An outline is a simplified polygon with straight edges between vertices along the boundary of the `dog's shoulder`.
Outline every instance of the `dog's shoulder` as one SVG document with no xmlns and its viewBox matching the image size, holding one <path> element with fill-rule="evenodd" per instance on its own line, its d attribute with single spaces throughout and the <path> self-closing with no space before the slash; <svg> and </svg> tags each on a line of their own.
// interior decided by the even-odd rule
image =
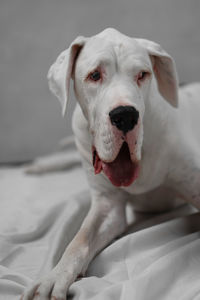
<svg viewBox="0 0 200 300">
<path fill-rule="evenodd" d="M 179 96 L 185 98 L 186 101 L 197 100 L 197 102 L 200 102 L 199 100 L 200 90 L 200 82 L 194 82 L 192 83 L 191 83 L 180 86 L 179 92 Z"/>
</svg>

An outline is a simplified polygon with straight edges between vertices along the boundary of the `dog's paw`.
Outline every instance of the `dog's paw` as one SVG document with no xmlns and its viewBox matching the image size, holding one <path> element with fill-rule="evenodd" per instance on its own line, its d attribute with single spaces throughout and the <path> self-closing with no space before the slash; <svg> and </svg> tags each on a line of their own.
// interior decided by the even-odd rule
<svg viewBox="0 0 200 300">
<path fill-rule="evenodd" d="M 54 269 L 49 274 L 49 275 L 38 281 L 34 283 L 31 287 L 26 290 L 24 294 L 21 298 L 21 300 L 66 300 L 67 298 L 67 292 L 69 287 L 75 279 L 73 275 L 66 271 L 59 272 L 58 270 Z"/>
</svg>

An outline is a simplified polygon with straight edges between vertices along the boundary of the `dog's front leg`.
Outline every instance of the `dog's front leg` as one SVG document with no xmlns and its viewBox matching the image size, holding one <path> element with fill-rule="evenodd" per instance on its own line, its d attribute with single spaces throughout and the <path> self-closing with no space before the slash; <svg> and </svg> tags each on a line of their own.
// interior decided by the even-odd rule
<svg viewBox="0 0 200 300">
<path fill-rule="evenodd" d="M 69 286 L 73 283 L 80 274 L 84 274 L 90 262 L 97 253 L 107 245 L 116 237 L 122 233 L 126 228 L 125 205 L 125 200 L 123 199 L 123 195 L 120 191 L 116 193 L 109 193 L 105 194 L 94 192 L 92 198 L 91 207 L 88 214 L 83 223 L 79 231 L 66 249 L 62 257 L 59 262 L 51 272 L 47 276 L 42 279 L 37 281 L 25 294 L 22 298 L 24 300 L 36 299 L 44 300 L 48 299 L 57 300 L 65 300 Z"/>
</svg>

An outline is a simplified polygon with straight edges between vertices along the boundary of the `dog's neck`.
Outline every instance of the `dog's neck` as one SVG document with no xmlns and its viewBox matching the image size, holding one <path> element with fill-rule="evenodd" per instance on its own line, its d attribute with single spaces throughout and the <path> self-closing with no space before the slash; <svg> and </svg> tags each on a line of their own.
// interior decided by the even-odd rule
<svg viewBox="0 0 200 300">
<path fill-rule="evenodd" d="M 142 170 L 141 172 L 142 176 L 140 180 L 141 181 L 141 185 L 146 182 L 152 180 L 152 187 L 156 187 L 155 183 L 162 184 L 163 179 L 166 174 L 163 174 L 162 165 L 161 161 L 167 160 L 164 158 L 169 153 L 166 151 L 170 151 L 169 138 L 168 134 L 169 130 L 169 124 L 173 123 L 174 113 L 175 108 L 172 107 L 160 94 L 158 90 L 156 81 L 155 79 L 152 83 L 149 93 L 149 97 L 145 106 L 145 112 L 143 120 L 143 128 L 144 132 L 142 148 L 142 155 L 141 164 Z M 154 178 L 154 174 L 157 174 L 156 178 Z M 165 169 L 167 170 L 167 166 Z"/>
<path fill-rule="evenodd" d="M 158 90 L 156 79 L 153 77 L 149 92 L 149 95 L 145 105 L 145 110 L 143 122 L 145 139 L 145 143 L 149 144 L 150 143 L 151 145 L 152 140 L 157 141 L 161 140 L 165 138 L 166 129 L 169 125 L 169 121 L 173 116 L 173 112 L 174 108 L 164 99 Z"/>
</svg>

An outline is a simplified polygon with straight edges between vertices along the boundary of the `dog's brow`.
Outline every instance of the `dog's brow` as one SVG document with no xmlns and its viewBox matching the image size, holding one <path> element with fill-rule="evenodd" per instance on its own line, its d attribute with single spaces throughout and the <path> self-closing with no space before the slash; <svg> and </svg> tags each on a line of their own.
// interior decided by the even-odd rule
<svg viewBox="0 0 200 300">
<path fill-rule="evenodd" d="M 111 64 L 111 58 L 103 56 L 97 58 L 92 60 L 88 60 L 86 64 L 85 73 L 87 74 L 92 71 L 96 69 L 100 66 L 105 66 Z"/>
<path fill-rule="evenodd" d="M 135 63 L 135 61 L 132 65 L 133 70 L 136 72 L 138 71 L 138 72 L 142 70 L 144 71 L 151 72 L 151 69 L 149 65 L 144 63 Z"/>
</svg>

